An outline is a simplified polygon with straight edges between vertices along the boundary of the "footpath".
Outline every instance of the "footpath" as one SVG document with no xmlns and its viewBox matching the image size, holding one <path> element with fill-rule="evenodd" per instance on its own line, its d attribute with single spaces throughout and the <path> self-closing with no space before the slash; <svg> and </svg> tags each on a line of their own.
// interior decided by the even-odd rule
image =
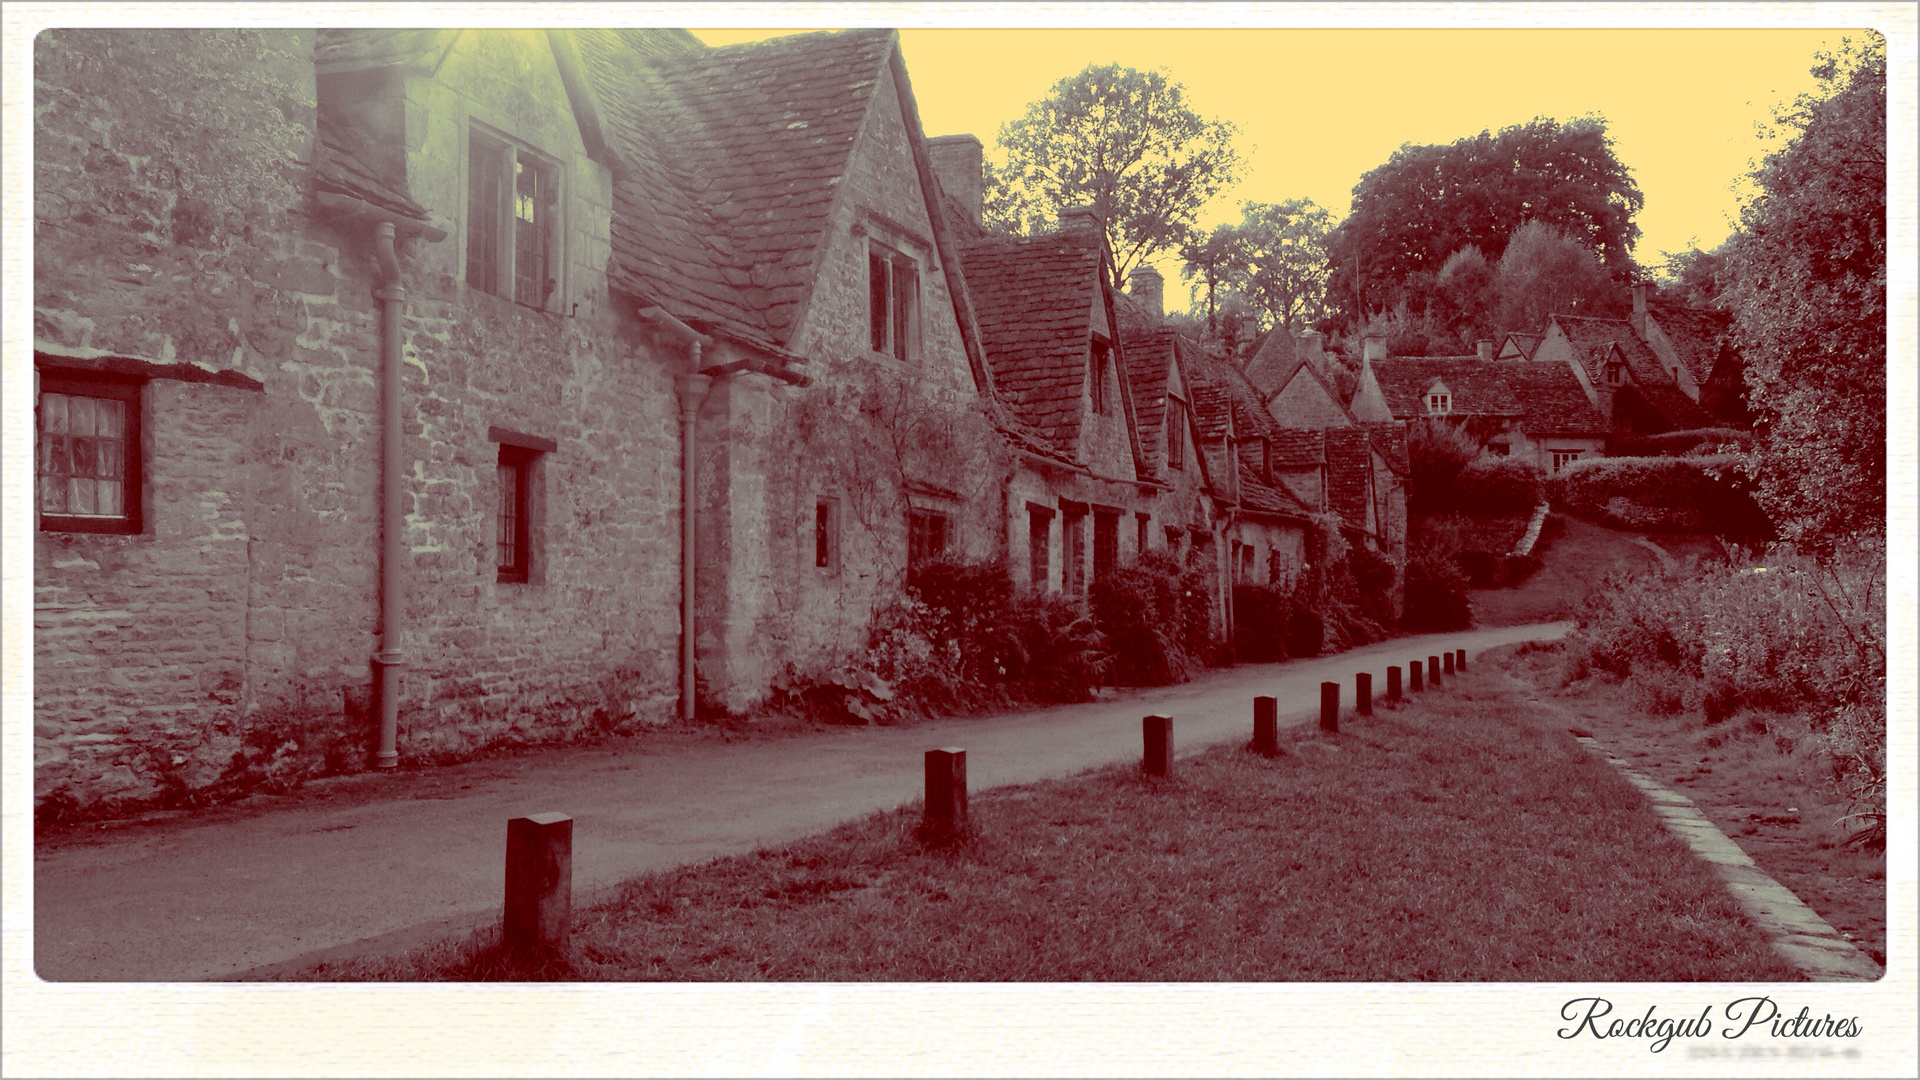
<svg viewBox="0 0 1920 1080">
<path fill-rule="evenodd" d="M 1476 653 L 1507 643 L 1560 637 L 1572 624 L 1559 622 L 1404 637 L 1331 656 L 1226 669 L 1179 686 L 1119 692 L 1095 702 L 880 728 L 854 728 L 732 744 L 707 743 L 665 753 L 532 753 L 505 760 L 361 779 L 373 794 L 351 799 L 298 798 L 261 812 L 215 812 L 36 846 L 33 889 L 34 967 L 42 980 L 171 981 L 270 978 L 324 958 L 398 951 L 498 919 L 504 891 L 505 822 L 520 814 L 556 811 L 574 816 L 574 903 L 584 907 L 626 878 L 792 841 L 921 796 L 924 750 L 952 745 L 967 749 L 972 791 L 1060 776 L 1140 756 L 1142 715 L 1171 715 L 1177 752 L 1250 737 L 1253 696 L 1276 696 L 1282 725 L 1316 717 L 1322 680 L 1341 683 L 1343 708 L 1351 708 L 1355 673 L 1371 671 L 1376 695 L 1384 692 L 1386 667 L 1455 649 Z"/>
</svg>

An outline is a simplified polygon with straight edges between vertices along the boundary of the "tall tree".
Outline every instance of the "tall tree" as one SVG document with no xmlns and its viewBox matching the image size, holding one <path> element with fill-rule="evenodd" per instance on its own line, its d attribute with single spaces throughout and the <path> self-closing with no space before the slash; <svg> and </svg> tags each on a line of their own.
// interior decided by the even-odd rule
<svg viewBox="0 0 1920 1080">
<path fill-rule="evenodd" d="M 1277 204 L 1245 203 L 1240 230 L 1249 252 L 1246 292 L 1271 325 L 1294 329 L 1321 316 L 1328 272 L 1327 239 L 1331 229 L 1329 212 L 1304 197 Z"/>
<path fill-rule="evenodd" d="M 1774 118 L 1789 141 L 1767 156 L 1753 176 L 1757 193 L 1744 207 L 1727 261 L 1724 298 L 1735 313 L 1734 335 L 1745 360 L 1750 404 L 1761 417 L 1762 439 L 1755 456 L 1757 496 L 1784 538 L 1823 553 L 1853 537 L 1884 536 L 1886 504 L 1886 40 L 1876 34 L 1862 47 L 1848 41 L 1812 68 L 1819 84 Z"/>
<path fill-rule="evenodd" d="M 1197 237 L 1182 246 L 1182 278 L 1205 289 L 1208 333 L 1217 333 L 1217 293 L 1222 287 L 1245 277 L 1249 255 L 1247 239 L 1238 227 L 1231 224 L 1220 224 L 1202 238 Z"/>
<path fill-rule="evenodd" d="M 1627 168 L 1615 157 L 1603 118 L 1589 117 L 1561 123 L 1545 118 L 1441 146 L 1402 146 L 1387 162 L 1364 175 L 1355 189 L 1350 214 L 1335 231 L 1330 245 L 1331 273 L 1327 293 L 1346 325 L 1355 325 L 1355 314 L 1389 311 L 1405 300 L 1421 311 L 1433 296 L 1440 270 L 1449 256 L 1467 246 L 1477 247 L 1489 261 L 1500 258 L 1516 229 L 1534 219 L 1571 236 L 1596 252 L 1612 276 L 1621 280 L 1634 273 L 1631 251 L 1640 231 L 1632 220 L 1644 201 Z"/>
<path fill-rule="evenodd" d="M 1535 332 L 1543 328 L 1549 315 L 1613 316 L 1621 313 L 1625 291 L 1612 280 L 1596 254 L 1579 241 L 1539 221 L 1530 221 L 1515 231 L 1500 258 L 1495 272 L 1494 289 L 1497 300 L 1493 318 L 1498 326 L 1485 328 L 1490 331 L 1501 328 Z"/>
<path fill-rule="evenodd" d="M 1230 123 L 1203 118 L 1186 103 L 1185 88 L 1161 71 L 1141 71 L 1112 64 L 1093 66 L 1055 84 L 1046 98 L 1030 104 L 1024 117 L 1003 125 L 997 138 L 1006 160 L 989 200 L 994 218 L 1021 231 L 1035 231 L 1073 204 L 1088 204 L 1103 224 L 1119 278 L 1148 258 L 1190 241 L 1199 211 L 1220 191 L 1236 181 L 1240 160 L 1232 142 L 1237 129 Z"/>
</svg>

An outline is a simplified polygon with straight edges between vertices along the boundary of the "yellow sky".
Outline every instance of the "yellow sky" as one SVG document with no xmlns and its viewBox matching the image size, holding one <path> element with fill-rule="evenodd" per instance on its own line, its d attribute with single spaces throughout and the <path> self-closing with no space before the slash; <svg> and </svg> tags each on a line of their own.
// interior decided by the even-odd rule
<svg viewBox="0 0 1920 1080">
<path fill-rule="evenodd" d="M 975 133 L 994 155 L 995 132 L 1058 81 L 1096 62 L 1163 68 L 1186 87 L 1196 110 L 1237 124 L 1245 178 L 1212 205 L 1204 223 L 1237 219 L 1239 202 L 1308 197 L 1343 217 L 1360 174 L 1384 162 L 1401 143 L 1442 143 L 1541 116 L 1564 120 L 1595 112 L 1606 117 L 1617 155 L 1631 170 L 1645 197 L 1637 257 L 1654 265 L 1663 251 L 1718 244 L 1728 233 L 1739 202 L 1734 187 L 1762 146 L 1755 133 L 1774 105 L 1811 86 L 1813 54 L 1855 31 L 1808 29 L 908 29 L 901 31 L 902 48 L 928 134 Z M 694 30 L 709 45 L 754 40 L 793 30 Z M 1162 261 L 1170 283 L 1178 280 L 1173 262 Z"/>
</svg>

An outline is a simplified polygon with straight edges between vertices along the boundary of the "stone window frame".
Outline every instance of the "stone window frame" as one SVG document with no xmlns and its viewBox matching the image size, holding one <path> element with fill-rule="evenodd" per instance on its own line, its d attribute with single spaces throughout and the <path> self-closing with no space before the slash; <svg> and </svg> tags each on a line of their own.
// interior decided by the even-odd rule
<svg viewBox="0 0 1920 1080">
<path fill-rule="evenodd" d="M 489 441 L 498 444 L 494 511 L 495 579 L 498 584 L 544 584 L 545 461 L 558 447 L 553 440 L 493 426 L 488 431 Z M 504 484 L 497 478 L 510 474 L 515 478 L 510 508 Z M 503 518 L 512 518 L 512 537 L 502 536 Z M 501 550 L 510 546 L 509 562 L 501 563 Z"/>
<path fill-rule="evenodd" d="M 1092 540 L 1089 523 L 1092 516 L 1092 507 L 1086 503 L 1063 498 L 1059 500 L 1062 517 L 1061 550 L 1062 554 L 1061 591 L 1070 596 L 1085 596 L 1089 585 L 1089 565 Z"/>
<path fill-rule="evenodd" d="M 909 504 L 907 515 L 907 567 L 910 573 L 926 564 L 944 557 L 952 550 L 954 516 L 950 509 L 922 504 Z"/>
<path fill-rule="evenodd" d="M 919 258 L 883 241 L 869 237 L 866 243 L 868 290 L 868 348 L 870 353 L 902 363 L 917 363 L 923 356 L 923 283 L 925 275 Z M 902 273 L 911 274 L 903 280 Z"/>
<path fill-rule="evenodd" d="M 1050 591 L 1052 561 L 1051 557 L 1052 527 L 1055 510 L 1051 507 L 1030 501 L 1025 504 L 1028 512 L 1028 568 L 1031 588 Z"/>
<path fill-rule="evenodd" d="M 465 191 L 461 269 L 463 281 L 471 288 L 542 312 L 557 312 L 565 289 L 565 246 L 568 199 L 565 162 L 470 115 L 466 127 L 466 164 L 462 172 Z M 550 180 L 547 197 L 532 205 L 537 219 L 544 203 L 546 217 L 544 234 L 547 274 L 543 298 L 536 304 L 523 296 L 519 284 L 516 177 L 523 162 L 530 162 Z M 474 280 L 475 254 L 472 247 L 483 234 L 474 214 L 485 195 L 476 182 L 477 153 L 488 148 L 495 153 L 497 196 L 491 199 L 494 216 L 490 231 L 496 246 L 492 283 Z"/>
<path fill-rule="evenodd" d="M 842 520 L 840 499 L 833 495 L 821 495 L 815 499 L 814 529 L 815 569 L 823 576 L 838 576 L 842 565 Z"/>
<path fill-rule="evenodd" d="M 1425 396 L 1426 411 L 1430 415 L 1449 415 L 1451 411 L 1451 395 L 1449 390 L 1430 390 Z"/>
<path fill-rule="evenodd" d="M 147 465 L 143 434 L 146 378 L 74 369 L 44 369 L 36 372 L 35 415 L 35 467 L 34 502 L 38 531 L 128 535 L 141 535 L 145 530 L 145 488 Z M 51 451 L 45 426 L 44 409 L 46 394 L 122 402 L 121 459 L 121 513 L 114 515 L 90 515 L 43 512 L 41 487 Z"/>
</svg>

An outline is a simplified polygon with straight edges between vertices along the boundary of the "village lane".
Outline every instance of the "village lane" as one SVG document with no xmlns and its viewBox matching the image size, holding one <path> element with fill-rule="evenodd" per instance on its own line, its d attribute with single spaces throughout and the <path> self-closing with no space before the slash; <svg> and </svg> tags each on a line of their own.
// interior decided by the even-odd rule
<svg viewBox="0 0 1920 1080">
<path fill-rule="evenodd" d="M 473 782 L 352 802 L 304 801 L 254 814 L 215 814 L 122 831 L 97 842 L 61 842 L 36 852 L 34 890 L 35 969 L 43 979 L 135 981 L 224 979 L 273 965 L 278 971 L 326 955 L 392 951 L 499 918 L 506 818 L 555 810 L 575 817 L 573 869 L 576 906 L 585 905 L 625 878 L 794 840 L 920 796 L 924 749 L 963 746 L 972 790 L 1029 782 L 1140 756 L 1142 714 L 1171 715 L 1179 752 L 1249 737 L 1253 695 L 1276 695 L 1282 725 L 1315 717 L 1321 680 L 1339 680 L 1343 706 L 1351 707 L 1355 672 L 1371 671 L 1377 694 L 1384 691 L 1385 667 L 1459 648 L 1475 653 L 1504 643 L 1561 636 L 1572 624 L 1559 622 L 1399 638 L 1337 655 L 1216 671 L 1186 685 L 1121 692 L 1094 702 L 884 728 L 860 728 L 733 744 L 702 744 L 680 752 L 595 756 L 527 754 Z"/>
</svg>

